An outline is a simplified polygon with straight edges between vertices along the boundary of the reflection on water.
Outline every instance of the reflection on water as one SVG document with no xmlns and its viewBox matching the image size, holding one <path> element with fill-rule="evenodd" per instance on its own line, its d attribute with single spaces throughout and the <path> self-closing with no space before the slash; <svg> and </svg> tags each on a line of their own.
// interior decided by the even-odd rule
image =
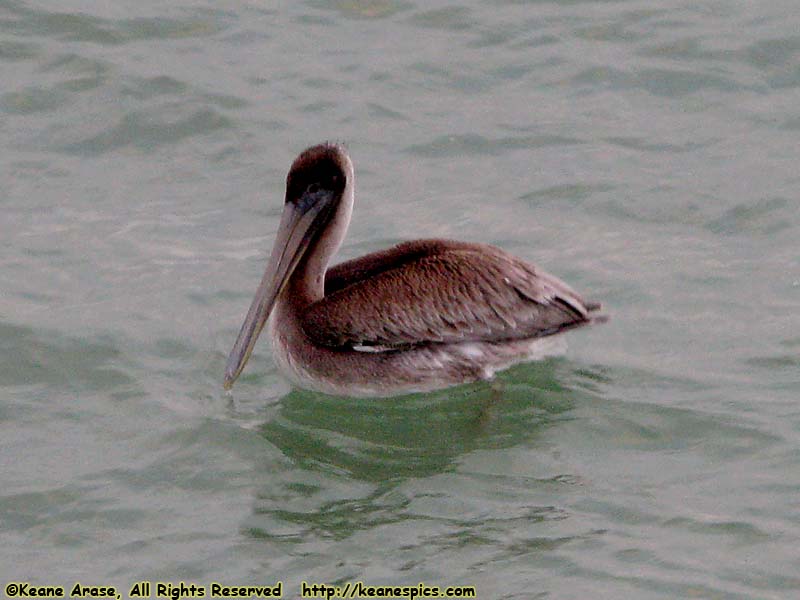
<svg viewBox="0 0 800 600">
<path fill-rule="evenodd" d="M 511 383 L 502 379 L 495 385 L 478 384 L 427 394 L 382 400 L 337 398 L 296 390 L 282 398 L 275 418 L 261 426 L 260 431 L 269 442 L 279 447 L 283 454 L 305 468 L 344 474 L 356 479 L 371 482 L 381 482 L 433 475 L 453 469 L 462 455 L 483 448 L 503 448 L 529 442 L 538 429 L 562 418 L 574 401 L 574 394 L 563 387 L 554 377 L 549 363 L 525 366 L 527 384 Z M 521 368 L 513 370 L 517 377 L 523 374 Z"/>
<path fill-rule="evenodd" d="M 473 533 L 464 538 L 464 530 L 478 525 L 495 530 L 514 521 L 530 525 L 543 520 L 566 518 L 562 510 L 551 505 L 537 506 L 526 502 L 537 488 L 549 490 L 578 483 L 568 474 L 516 477 L 477 472 L 468 476 L 472 483 L 461 482 L 458 474 L 468 456 L 518 447 L 536 447 L 541 432 L 567 419 L 576 396 L 553 377 L 552 364 L 520 366 L 496 385 L 463 386 L 455 390 L 376 401 L 330 397 L 296 390 L 281 399 L 274 417 L 259 427 L 259 433 L 296 467 L 279 473 L 257 492 L 255 514 L 248 521 L 248 532 L 257 538 L 302 541 L 313 539 L 343 540 L 378 527 L 391 527 L 416 520 L 439 522 L 454 530 L 437 540 L 436 545 L 453 551 L 469 541 Z M 481 489 L 479 496 L 490 497 L 504 489 L 509 498 L 523 492 L 527 499 L 503 517 L 489 515 L 483 506 L 468 507 L 466 498 Z M 471 490 L 464 497 L 453 493 L 466 483 Z"/>
</svg>

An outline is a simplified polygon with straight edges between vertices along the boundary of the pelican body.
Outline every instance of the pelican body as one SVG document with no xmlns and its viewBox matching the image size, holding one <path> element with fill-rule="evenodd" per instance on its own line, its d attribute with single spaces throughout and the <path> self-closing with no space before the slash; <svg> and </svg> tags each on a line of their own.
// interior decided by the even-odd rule
<svg viewBox="0 0 800 600">
<path fill-rule="evenodd" d="M 337 144 L 322 144 L 305 149 L 293 163 L 287 177 L 284 210 L 268 265 L 227 363 L 224 385 L 228 390 L 241 373 L 267 320 L 274 358 L 281 371 L 297 386 L 330 394 L 352 396 L 383 396 L 426 391 L 492 378 L 495 372 L 519 362 L 538 358 L 553 351 L 554 335 L 604 319 L 598 303 L 586 302 L 561 280 L 498 248 L 489 245 L 437 239 L 411 241 L 327 268 L 347 232 L 354 201 L 354 168 L 345 150 Z"/>
</svg>

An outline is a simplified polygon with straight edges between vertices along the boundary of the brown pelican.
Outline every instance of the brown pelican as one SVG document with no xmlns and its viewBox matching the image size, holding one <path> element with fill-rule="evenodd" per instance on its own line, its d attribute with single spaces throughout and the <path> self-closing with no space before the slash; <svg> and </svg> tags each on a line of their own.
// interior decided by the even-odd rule
<svg viewBox="0 0 800 600">
<path fill-rule="evenodd" d="M 298 386 L 331 394 L 354 396 L 384 396 L 429 390 L 491 378 L 496 371 L 545 354 L 555 334 L 602 320 L 599 303 L 586 302 L 562 281 L 494 246 L 439 239 L 411 241 L 327 268 L 348 229 L 354 200 L 354 168 L 342 146 L 327 143 L 308 148 L 295 159 L 287 176 L 284 210 L 268 265 L 227 362 L 224 385 L 229 390 L 249 359 L 258 336 L 271 315 L 269 333 L 277 366 Z"/>
</svg>

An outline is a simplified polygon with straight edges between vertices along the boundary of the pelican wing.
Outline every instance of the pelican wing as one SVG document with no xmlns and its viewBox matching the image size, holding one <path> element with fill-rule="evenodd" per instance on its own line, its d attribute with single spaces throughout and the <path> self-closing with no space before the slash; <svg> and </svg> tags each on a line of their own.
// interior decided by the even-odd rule
<svg viewBox="0 0 800 600">
<path fill-rule="evenodd" d="M 440 239 L 422 239 L 409 241 L 337 264 L 328 269 L 325 276 L 325 295 L 327 296 L 347 286 L 368 279 L 386 271 L 403 267 L 413 262 L 429 257 L 457 250 L 470 250 L 477 251 L 481 246 L 471 243 Z"/>
<path fill-rule="evenodd" d="M 303 315 L 303 330 L 317 343 L 331 347 L 359 347 L 386 350 L 418 344 L 481 341 L 491 342 L 530 338 L 547 335 L 590 322 L 590 312 L 599 308 L 596 304 L 587 304 L 563 282 L 497 248 L 490 246 L 438 240 L 420 240 L 354 260 L 332 269 L 326 279 L 327 296 L 311 305 Z"/>
</svg>

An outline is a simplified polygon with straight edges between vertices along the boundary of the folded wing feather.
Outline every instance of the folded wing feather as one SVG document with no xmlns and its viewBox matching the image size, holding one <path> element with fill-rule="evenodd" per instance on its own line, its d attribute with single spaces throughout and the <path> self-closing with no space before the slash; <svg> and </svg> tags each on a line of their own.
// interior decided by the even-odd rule
<svg viewBox="0 0 800 600">
<path fill-rule="evenodd" d="M 589 310 L 598 308 L 590 303 L 590 308 L 572 289 L 558 279 L 495 247 L 442 240 L 420 240 L 338 265 L 329 271 L 326 281 L 326 296 L 309 307 L 303 316 L 303 330 L 317 343 L 331 347 L 374 347 L 386 350 L 418 344 L 480 341 L 499 342 L 549 335 L 590 321 Z"/>
</svg>

